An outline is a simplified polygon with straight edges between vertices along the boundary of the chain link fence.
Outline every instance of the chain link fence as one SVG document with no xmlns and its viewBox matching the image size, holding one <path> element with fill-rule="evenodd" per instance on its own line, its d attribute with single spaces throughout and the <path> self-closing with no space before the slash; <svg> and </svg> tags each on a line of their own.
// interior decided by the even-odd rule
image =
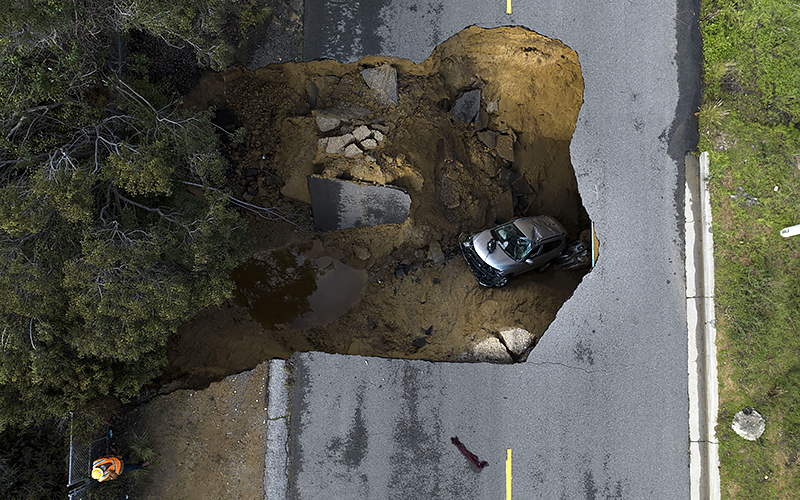
<svg viewBox="0 0 800 500">
<path fill-rule="evenodd" d="M 70 444 L 68 474 L 68 494 L 69 500 L 89 500 L 89 487 L 91 480 L 90 474 L 91 470 L 91 463 L 97 459 L 108 453 L 111 433 L 107 430 L 104 436 L 94 440 L 87 444 L 84 440 L 75 437 L 74 432 L 74 420 L 71 413 L 70 432 Z"/>
</svg>

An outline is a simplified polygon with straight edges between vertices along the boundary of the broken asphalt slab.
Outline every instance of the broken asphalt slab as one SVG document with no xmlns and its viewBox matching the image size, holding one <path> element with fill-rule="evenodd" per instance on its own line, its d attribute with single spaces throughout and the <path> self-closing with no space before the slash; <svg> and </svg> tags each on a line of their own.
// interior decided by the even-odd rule
<svg viewBox="0 0 800 500">
<path fill-rule="evenodd" d="M 335 179 L 330 179 L 312 175 L 308 177 L 308 185 L 316 229 L 322 231 L 327 231 L 383 224 L 402 224 L 408 216 L 411 204 L 411 198 L 404 190 L 390 186 L 380 186 Z"/>
</svg>

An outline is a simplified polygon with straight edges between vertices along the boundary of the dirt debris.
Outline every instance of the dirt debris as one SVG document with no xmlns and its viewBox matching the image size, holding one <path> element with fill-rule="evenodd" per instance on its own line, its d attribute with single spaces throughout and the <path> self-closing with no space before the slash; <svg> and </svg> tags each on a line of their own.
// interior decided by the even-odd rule
<svg viewBox="0 0 800 500">
<path fill-rule="evenodd" d="M 141 499 L 262 498 L 267 410 L 265 398 L 269 363 L 265 362 L 250 371 L 230 376 L 219 382 L 213 383 L 203 391 L 182 390 L 158 397 L 130 413 L 127 418 L 139 435 L 145 435 L 160 455 L 137 487 L 135 498 Z"/>
<path fill-rule="evenodd" d="M 440 45 L 429 59 L 418 65 L 403 59 L 371 57 L 346 65 L 330 60 L 272 65 L 250 72 L 239 66 L 223 73 L 206 75 L 186 100 L 188 106 L 229 110 L 246 130 L 245 144 L 229 151 L 239 173 L 231 177 L 236 196 L 250 196 L 253 203 L 265 206 L 290 206 L 309 214 L 306 178 L 309 174 L 404 187 L 413 200 L 409 216 L 404 223 L 320 233 L 253 219 L 249 230 L 259 252 L 294 244 L 307 249 L 310 258 L 326 256 L 369 273 L 363 299 L 334 321 L 300 331 L 253 321 L 247 308 L 231 302 L 203 311 L 181 328 L 170 348 L 170 364 L 162 379 L 195 387 L 250 368 L 271 357 L 285 357 L 302 350 L 453 361 L 484 339 L 517 327 L 528 332 L 536 342 L 587 271 L 564 271 L 554 268 L 517 277 L 501 290 L 479 287 L 457 249 L 457 237 L 517 216 L 548 214 L 558 218 L 574 241 L 589 225 L 569 157 L 569 145 L 582 101 L 583 84 L 577 55 L 565 45 L 522 28 L 483 29 L 471 26 Z M 389 67 L 396 71 L 397 104 L 365 83 L 363 69 Z M 479 89 L 480 110 L 469 124 L 454 119 L 451 111 L 459 95 Z M 353 156 L 328 151 L 330 142 L 344 136 Z"/>
</svg>

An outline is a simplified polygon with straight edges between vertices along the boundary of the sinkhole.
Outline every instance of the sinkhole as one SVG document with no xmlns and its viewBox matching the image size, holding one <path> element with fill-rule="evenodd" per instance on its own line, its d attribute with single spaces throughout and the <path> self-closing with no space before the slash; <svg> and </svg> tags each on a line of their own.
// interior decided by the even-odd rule
<svg viewBox="0 0 800 500">
<path fill-rule="evenodd" d="M 578 55 L 564 44 L 519 27 L 485 29 L 471 26 L 444 42 L 421 64 L 397 58 L 369 57 L 348 65 L 325 61 L 273 65 L 253 71 L 237 68 L 204 77 L 187 99 L 188 104 L 218 109 L 246 130 L 244 142 L 228 151 L 236 165 L 235 194 L 253 205 L 306 207 L 307 223 L 301 227 L 253 218 L 248 230 L 257 247 L 254 256 L 231 274 L 238 287 L 234 298 L 219 307 L 208 308 L 180 328 L 178 337 L 171 345 L 166 378 L 205 382 L 252 368 L 265 359 L 307 350 L 440 361 L 483 361 L 505 363 L 523 361 L 589 269 L 562 270 L 557 266 L 516 276 L 501 288 L 480 287 L 459 251 L 458 238 L 521 216 L 551 215 L 565 227 L 570 242 L 584 237 L 591 224 L 581 201 L 568 149 L 584 94 Z M 410 200 L 389 224 L 350 214 L 347 226 L 338 226 L 352 202 L 334 193 L 330 205 L 315 203 L 309 188 L 309 178 L 368 187 L 354 191 L 372 193 L 368 186 L 397 188 Z M 383 202 L 379 195 L 365 201 L 366 213 Z M 312 224 L 323 216 L 332 220 L 325 229 Z"/>
</svg>

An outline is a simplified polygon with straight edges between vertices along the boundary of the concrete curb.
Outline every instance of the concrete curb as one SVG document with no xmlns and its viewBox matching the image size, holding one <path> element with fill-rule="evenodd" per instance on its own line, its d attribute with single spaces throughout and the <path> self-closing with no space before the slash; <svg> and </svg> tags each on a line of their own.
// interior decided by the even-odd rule
<svg viewBox="0 0 800 500">
<path fill-rule="evenodd" d="M 707 152 L 703 152 L 698 160 L 692 154 L 685 157 L 685 214 L 688 352 L 689 356 L 690 452 L 691 496 L 693 500 L 707 499 L 716 500 L 720 499 L 720 487 L 718 445 L 715 435 L 718 409 L 718 388 L 714 299 L 714 270 L 710 199 L 707 185 L 709 162 Z"/>
<path fill-rule="evenodd" d="M 287 450 L 288 436 L 288 391 L 286 386 L 287 376 L 285 368 L 285 359 L 273 359 L 269 363 L 267 390 L 265 401 L 267 401 L 266 444 L 264 478 L 264 500 L 285 500 L 287 493 L 288 475 L 288 454 Z"/>
</svg>

